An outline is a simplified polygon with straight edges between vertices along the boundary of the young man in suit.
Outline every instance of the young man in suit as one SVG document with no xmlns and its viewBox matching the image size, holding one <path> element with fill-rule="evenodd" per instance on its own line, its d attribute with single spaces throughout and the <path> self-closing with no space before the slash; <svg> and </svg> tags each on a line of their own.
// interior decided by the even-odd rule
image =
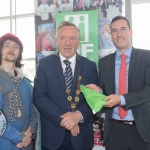
<svg viewBox="0 0 150 150">
<path fill-rule="evenodd" d="M 87 103 L 82 93 L 80 93 L 80 84 L 86 85 L 87 84 L 98 84 L 98 74 L 97 69 L 95 63 L 77 54 L 76 52 L 80 42 L 80 32 L 78 28 L 73 24 L 69 22 L 63 22 L 59 27 L 56 42 L 59 51 L 57 54 L 51 55 L 40 60 L 37 70 L 34 85 L 34 90 L 33 95 L 34 103 L 41 115 L 41 132 L 42 146 L 42 150 L 91 150 L 94 142 L 92 120 L 92 112 Z"/>
<path fill-rule="evenodd" d="M 111 33 L 112 39 L 116 47 L 116 52 L 105 57 L 99 60 L 100 84 L 103 94 L 107 95 L 105 107 L 106 107 L 106 115 L 104 127 L 104 142 L 107 150 L 150 150 L 150 134 L 149 130 L 150 122 L 150 50 L 135 49 L 131 44 L 132 30 L 129 23 L 128 19 L 122 16 L 116 16 L 111 23 Z M 99 92 L 100 92 L 99 86 L 91 85 L 86 86 Z"/>
</svg>

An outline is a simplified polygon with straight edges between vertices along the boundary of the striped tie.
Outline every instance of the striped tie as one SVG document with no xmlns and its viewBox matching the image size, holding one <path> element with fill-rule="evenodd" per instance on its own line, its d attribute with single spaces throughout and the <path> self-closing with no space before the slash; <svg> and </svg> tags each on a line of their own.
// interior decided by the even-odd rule
<svg viewBox="0 0 150 150">
<path fill-rule="evenodd" d="M 64 74 L 65 79 L 67 88 L 70 89 L 71 89 L 73 78 L 72 74 L 72 70 L 70 66 L 71 62 L 67 60 L 62 61 L 65 63 L 66 67 Z"/>
</svg>

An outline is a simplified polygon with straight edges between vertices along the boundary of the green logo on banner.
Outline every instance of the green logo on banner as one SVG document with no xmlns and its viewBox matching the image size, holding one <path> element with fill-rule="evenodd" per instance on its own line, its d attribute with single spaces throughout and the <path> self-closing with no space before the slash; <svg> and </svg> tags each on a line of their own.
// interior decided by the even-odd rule
<svg viewBox="0 0 150 150">
<path fill-rule="evenodd" d="M 75 12 L 57 13 L 56 20 L 56 28 L 58 28 L 59 24 L 63 21 L 68 21 L 74 23 L 80 30 L 81 37 L 80 46 L 78 50 L 78 53 L 83 56 L 88 58 L 89 59 L 93 61 L 97 64 L 98 62 L 98 14 L 97 10 L 93 11 L 77 12 Z"/>
<path fill-rule="evenodd" d="M 45 6 L 44 8 L 44 12 L 47 12 L 47 8 Z"/>
<path fill-rule="evenodd" d="M 66 11 L 66 6 L 63 6 L 63 11 Z"/>
</svg>

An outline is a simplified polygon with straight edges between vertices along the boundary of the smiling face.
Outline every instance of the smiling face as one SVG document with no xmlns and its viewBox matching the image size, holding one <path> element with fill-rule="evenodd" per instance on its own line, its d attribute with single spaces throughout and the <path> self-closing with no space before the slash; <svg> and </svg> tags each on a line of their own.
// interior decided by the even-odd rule
<svg viewBox="0 0 150 150">
<path fill-rule="evenodd" d="M 2 64 L 7 61 L 7 62 L 11 62 L 15 63 L 19 55 L 20 50 L 19 49 L 19 45 L 15 42 L 11 40 L 6 40 L 4 43 L 1 51 L 2 55 Z"/>
<path fill-rule="evenodd" d="M 58 32 L 58 36 L 57 37 L 56 42 L 58 49 L 62 56 L 66 58 L 67 59 L 68 59 L 72 57 L 73 57 L 76 52 L 80 42 L 79 33 L 79 32 L 76 27 L 72 26 L 64 26 L 60 28 Z"/>
<path fill-rule="evenodd" d="M 120 52 L 124 52 L 128 50 L 131 45 L 132 29 L 129 29 L 129 25 L 128 27 L 127 22 L 128 21 L 122 19 L 118 20 L 112 23 L 111 26 L 111 36 L 115 46 L 116 46 L 116 47 Z"/>
</svg>

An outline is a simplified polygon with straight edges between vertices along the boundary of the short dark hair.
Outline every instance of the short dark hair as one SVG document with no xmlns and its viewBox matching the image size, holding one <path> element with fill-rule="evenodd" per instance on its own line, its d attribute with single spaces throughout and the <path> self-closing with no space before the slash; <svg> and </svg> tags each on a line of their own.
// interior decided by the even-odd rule
<svg viewBox="0 0 150 150">
<path fill-rule="evenodd" d="M 131 28 L 130 23 L 128 19 L 129 18 L 127 18 L 123 16 L 117 16 L 113 18 L 111 22 L 111 26 L 112 24 L 113 23 L 118 20 L 125 20 L 126 21 L 129 28 L 130 30 Z"/>
<path fill-rule="evenodd" d="M 22 48 L 21 50 L 19 45 L 20 53 L 19 51 L 19 56 L 16 61 L 15 64 L 16 67 L 20 68 L 25 65 L 23 64 L 21 64 L 22 56 Z M 2 63 L 2 49 L 5 41 L 4 41 L 0 43 L 0 66 Z"/>
<path fill-rule="evenodd" d="M 61 22 L 61 23 L 58 28 L 58 33 L 60 29 L 61 28 L 65 26 L 73 26 L 78 30 L 79 34 L 79 39 L 80 37 L 80 31 L 76 25 L 75 24 L 68 21 L 65 21 Z"/>
</svg>

